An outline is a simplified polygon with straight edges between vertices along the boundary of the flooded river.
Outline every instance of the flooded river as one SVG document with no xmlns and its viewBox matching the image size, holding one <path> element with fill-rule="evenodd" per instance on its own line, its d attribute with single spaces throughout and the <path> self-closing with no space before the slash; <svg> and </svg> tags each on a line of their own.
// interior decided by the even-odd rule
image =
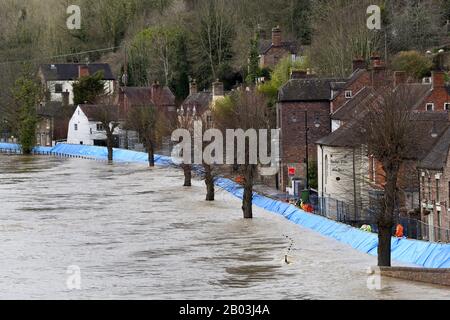
<svg viewBox="0 0 450 320">
<path fill-rule="evenodd" d="M 150 169 L 144 165 L 124 164 L 110 165 L 100 162 L 77 159 L 61 159 L 49 157 L 24 157 L 0 155 L 0 299 L 273 299 L 450 299 L 450 291 L 442 287 L 383 278 L 383 289 L 371 291 L 367 287 L 366 268 L 376 264 L 376 259 L 337 242 L 295 225 L 279 216 L 257 209 L 253 221 L 243 221 L 239 201 L 224 191 L 219 191 L 215 203 L 205 203 L 203 182 L 197 181 L 192 188 L 182 188 L 182 172 L 162 168 Z M 69 266 L 79 268 L 81 289 L 70 290 L 67 284 Z M 286 265 L 283 260 L 291 242 L 286 236 L 293 239 L 292 264 Z"/>
</svg>

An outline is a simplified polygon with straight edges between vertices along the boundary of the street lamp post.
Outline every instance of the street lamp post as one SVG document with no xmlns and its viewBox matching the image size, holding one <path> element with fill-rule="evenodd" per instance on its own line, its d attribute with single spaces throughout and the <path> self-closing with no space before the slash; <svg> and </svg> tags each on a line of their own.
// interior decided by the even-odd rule
<svg viewBox="0 0 450 320">
<path fill-rule="evenodd" d="M 305 189 L 309 191 L 309 136 L 308 136 L 310 129 L 308 125 L 308 111 L 306 110 L 304 111 L 305 123 L 305 145 L 306 147 L 305 158 L 304 160 L 306 164 L 306 177 L 305 184 L 306 182 Z M 316 116 L 314 123 L 314 124 L 316 128 L 320 128 L 321 125 L 319 116 Z"/>
</svg>

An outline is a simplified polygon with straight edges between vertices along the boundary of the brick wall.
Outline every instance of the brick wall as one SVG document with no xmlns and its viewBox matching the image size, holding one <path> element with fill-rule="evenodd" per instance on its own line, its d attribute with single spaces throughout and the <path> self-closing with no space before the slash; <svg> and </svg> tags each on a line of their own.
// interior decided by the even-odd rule
<svg viewBox="0 0 450 320">
<path fill-rule="evenodd" d="M 444 72 L 440 73 L 433 73 L 433 89 L 430 94 L 423 102 L 419 109 L 421 111 L 427 111 L 426 107 L 428 103 L 434 103 L 434 111 L 445 111 L 444 107 L 445 103 L 450 103 L 450 89 L 446 88 L 443 77 L 444 77 Z"/>
<path fill-rule="evenodd" d="M 279 120 L 279 126 L 281 129 L 281 140 L 280 144 L 281 150 L 280 156 L 282 161 L 282 171 L 280 188 L 284 191 L 289 181 L 288 177 L 287 168 L 287 164 L 296 164 L 297 172 L 297 176 L 301 178 L 305 177 L 306 140 L 305 111 L 307 111 L 308 121 L 308 142 L 309 162 L 313 161 L 317 161 L 317 147 L 315 142 L 331 132 L 330 105 L 328 101 L 320 102 L 287 102 L 278 104 Z M 320 122 L 320 127 L 316 129 L 315 122 L 318 118 Z"/>
<path fill-rule="evenodd" d="M 438 227 L 444 229 L 450 229 L 450 215 L 448 210 L 450 209 L 450 192 L 449 188 L 450 180 L 450 156 L 448 156 L 447 162 L 447 166 L 442 172 L 434 171 L 422 170 L 420 180 L 420 187 L 422 203 L 422 221 L 428 224 L 432 222 L 434 227 Z M 436 229 L 433 240 L 438 241 L 447 236 L 444 234 L 438 234 Z M 431 206 L 428 208 L 424 208 L 423 204 Z M 437 191 L 439 191 L 439 201 L 437 201 L 438 196 Z"/>
<path fill-rule="evenodd" d="M 450 269 L 433 269 L 419 268 L 397 267 L 381 267 L 380 269 L 382 277 L 383 276 L 402 279 L 406 280 L 422 282 L 440 285 L 445 286 L 450 286 Z"/>
</svg>

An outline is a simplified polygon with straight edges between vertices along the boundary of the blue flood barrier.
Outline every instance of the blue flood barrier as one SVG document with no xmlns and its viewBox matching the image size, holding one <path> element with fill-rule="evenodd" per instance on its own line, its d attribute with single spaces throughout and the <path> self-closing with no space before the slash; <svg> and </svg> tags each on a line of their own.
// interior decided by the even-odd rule
<svg viewBox="0 0 450 320">
<path fill-rule="evenodd" d="M 377 234 L 365 232 L 347 225 L 308 213 L 292 205 L 254 193 L 253 198 L 254 205 L 273 213 L 279 214 L 292 222 L 350 246 L 359 251 L 375 256 L 377 255 L 378 239 Z M 450 268 L 450 244 L 440 244 L 416 240 L 392 238 L 392 260 L 429 268 Z M 54 154 L 85 157 L 102 160 L 107 159 L 107 149 L 103 147 L 77 145 L 59 144 L 54 147 L 46 150 Z M 148 155 L 144 153 L 120 149 L 114 149 L 114 160 L 121 162 L 138 162 L 143 163 L 148 161 Z M 243 188 L 238 184 L 226 178 L 216 178 L 215 184 L 241 200 L 243 196 Z M 174 166 L 170 157 L 155 155 L 155 164 L 162 166 Z M 7 144 L 0 144 L 0 149 L 20 150 L 19 145 Z M 195 166 L 194 171 L 202 173 L 201 166 Z"/>
</svg>

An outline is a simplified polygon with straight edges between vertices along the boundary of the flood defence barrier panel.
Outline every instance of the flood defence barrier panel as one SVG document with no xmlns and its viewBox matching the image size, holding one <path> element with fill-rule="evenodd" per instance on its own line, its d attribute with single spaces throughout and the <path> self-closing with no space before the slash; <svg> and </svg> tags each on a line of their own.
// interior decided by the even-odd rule
<svg viewBox="0 0 450 320">
<path fill-rule="evenodd" d="M 377 234 L 366 232 L 338 222 L 319 216 L 308 213 L 292 205 L 254 193 L 253 200 L 254 205 L 270 212 L 278 214 L 296 224 L 348 245 L 355 249 L 373 256 L 377 256 L 378 239 Z M 392 238 L 392 260 L 429 268 L 450 268 L 450 244 L 443 244 L 407 239 Z M 71 156 L 89 159 L 107 160 L 107 149 L 103 147 L 77 145 L 59 144 L 50 149 L 36 149 L 43 151 L 47 151 L 51 154 L 63 156 Z M 120 149 L 114 149 L 114 160 L 119 162 L 148 163 L 148 155 L 145 153 Z M 243 190 L 242 186 L 226 178 L 217 178 L 215 182 L 217 186 L 227 191 L 236 197 L 242 199 L 243 195 Z M 170 157 L 155 155 L 155 164 L 162 166 L 174 166 Z M 9 144 L 0 144 L 0 149 L 5 149 L 20 150 L 20 146 Z M 196 167 L 197 171 L 201 169 Z"/>
</svg>

